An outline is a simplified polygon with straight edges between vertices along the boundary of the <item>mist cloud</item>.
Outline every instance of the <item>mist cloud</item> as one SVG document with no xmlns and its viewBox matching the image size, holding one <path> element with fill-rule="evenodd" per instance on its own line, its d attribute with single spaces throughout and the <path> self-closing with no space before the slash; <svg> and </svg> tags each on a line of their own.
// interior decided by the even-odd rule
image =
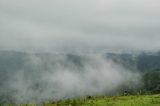
<svg viewBox="0 0 160 106">
<path fill-rule="evenodd" d="M 137 88 L 141 86 L 140 74 L 135 72 L 130 71 L 120 65 L 114 63 L 112 60 L 108 59 L 101 55 L 73 55 L 53 55 L 48 58 L 44 55 L 40 56 L 32 54 L 34 55 L 25 56 L 23 57 L 24 61 L 21 66 L 17 66 L 15 71 L 13 67 L 7 74 L 7 70 L 3 72 L 3 76 L 7 76 L 5 78 L 1 78 L 0 99 L 0 103 L 11 102 L 15 103 L 26 102 L 30 102 L 39 103 L 50 100 L 64 99 L 72 97 L 81 97 L 89 95 L 95 95 L 99 94 L 104 95 L 108 95 L 117 93 L 119 91 L 127 89 L 132 89 Z M 10 68 L 14 66 L 8 66 Z M 121 86 L 126 86 L 124 87 L 121 88 Z"/>
<path fill-rule="evenodd" d="M 22 0 L 16 0 L 12 1 L 8 0 L 1 0 L 0 3 L 0 50 L 7 50 L 30 51 L 84 51 L 91 51 L 114 50 L 152 50 L 156 51 L 160 49 L 159 37 L 160 31 L 160 14 L 159 16 L 160 8 L 160 2 L 157 0 L 68 0 L 70 1 L 62 0 Z"/>
</svg>

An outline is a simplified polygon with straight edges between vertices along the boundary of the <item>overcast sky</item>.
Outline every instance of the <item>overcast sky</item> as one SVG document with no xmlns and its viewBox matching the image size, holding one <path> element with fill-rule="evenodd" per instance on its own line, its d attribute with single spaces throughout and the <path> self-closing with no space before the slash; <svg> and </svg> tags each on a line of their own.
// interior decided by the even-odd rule
<svg viewBox="0 0 160 106">
<path fill-rule="evenodd" d="M 0 0 L 0 50 L 34 51 L 81 51 L 85 50 L 90 51 L 117 50 L 160 50 L 160 0 Z"/>
</svg>

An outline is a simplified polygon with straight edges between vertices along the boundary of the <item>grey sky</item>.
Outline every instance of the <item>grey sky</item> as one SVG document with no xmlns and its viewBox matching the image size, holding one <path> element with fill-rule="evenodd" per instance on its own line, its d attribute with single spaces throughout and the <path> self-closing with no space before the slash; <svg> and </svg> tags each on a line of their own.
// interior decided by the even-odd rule
<svg viewBox="0 0 160 106">
<path fill-rule="evenodd" d="M 0 50 L 11 50 L 30 51 L 34 50 L 47 51 L 53 51 L 58 50 L 62 51 L 69 50 L 83 50 L 93 51 L 110 50 L 120 50 L 118 49 L 127 50 L 160 50 L 160 1 L 158 0 L 1 0 L 0 3 Z"/>
</svg>

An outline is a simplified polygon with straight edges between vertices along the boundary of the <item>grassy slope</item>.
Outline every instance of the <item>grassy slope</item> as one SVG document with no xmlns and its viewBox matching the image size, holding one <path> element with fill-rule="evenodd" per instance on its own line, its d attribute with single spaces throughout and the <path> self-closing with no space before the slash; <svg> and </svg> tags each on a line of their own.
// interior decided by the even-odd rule
<svg viewBox="0 0 160 106">
<path fill-rule="evenodd" d="M 155 94 L 157 95 L 143 95 L 121 96 L 104 97 L 93 97 L 87 98 L 87 97 L 82 99 L 78 98 L 74 99 L 61 100 L 53 102 L 43 104 L 40 106 L 160 106 L 160 94 Z M 32 104 L 24 104 L 20 105 L 20 104 L 17 106 L 36 106 Z M 13 105 L 9 105 L 7 106 L 11 106 Z"/>
<path fill-rule="evenodd" d="M 128 96 L 121 96 L 105 97 L 99 97 L 89 98 L 81 99 L 67 100 L 63 100 L 56 102 L 51 103 L 53 104 L 49 103 L 51 104 L 46 104 L 43 106 L 58 106 L 56 105 L 63 106 L 70 106 L 68 105 L 75 106 L 160 106 L 160 94 L 155 94 L 157 95 L 144 95 Z"/>
</svg>

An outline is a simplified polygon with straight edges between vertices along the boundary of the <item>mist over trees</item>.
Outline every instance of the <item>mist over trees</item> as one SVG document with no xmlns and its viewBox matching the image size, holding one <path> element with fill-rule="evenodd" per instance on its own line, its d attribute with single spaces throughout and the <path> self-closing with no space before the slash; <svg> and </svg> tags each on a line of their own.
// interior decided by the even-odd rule
<svg viewBox="0 0 160 106">
<path fill-rule="evenodd" d="M 119 92 L 124 92 L 126 91 L 131 93 L 136 92 L 140 92 L 147 93 L 151 92 L 155 93 L 160 91 L 160 66 L 154 64 L 160 64 L 160 62 L 156 59 L 160 57 L 160 55 L 156 53 L 153 54 L 147 53 L 146 54 L 142 53 L 138 54 L 118 53 L 92 54 L 93 55 L 79 54 L 65 54 L 43 53 L 28 53 L 8 51 L 0 51 L 0 97 L 0 101 L 4 103 L 8 101 L 20 102 L 34 100 L 32 101 L 38 102 L 46 100 L 79 96 L 91 95 L 100 94 L 113 95 Z"/>
</svg>

